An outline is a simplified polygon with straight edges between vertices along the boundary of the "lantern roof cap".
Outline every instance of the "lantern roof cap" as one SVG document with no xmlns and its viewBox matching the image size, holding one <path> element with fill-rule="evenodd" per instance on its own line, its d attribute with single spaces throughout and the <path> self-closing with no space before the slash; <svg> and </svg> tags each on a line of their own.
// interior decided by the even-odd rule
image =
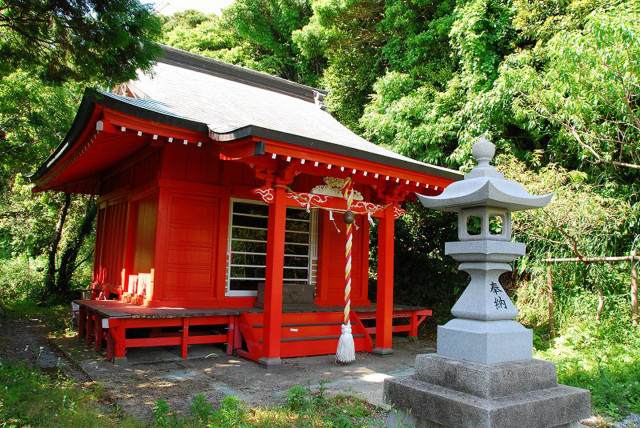
<svg viewBox="0 0 640 428">
<path fill-rule="evenodd" d="M 483 136 L 473 145 L 472 154 L 479 164 L 465 175 L 463 180 L 451 184 L 438 196 L 430 197 L 422 195 L 418 195 L 421 202 L 425 207 L 437 210 L 457 212 L 465 208 L 482 207 L 502 208 L 511 211 L 515 211 L 545 207 L 553 197 L 553 193 L 539 196 L 529 194 L 523 186 L 516 182 L 504 179 L 504 174 L 497 171 L 490 163 L 495 154 L 495 146 Z"/>
</svg>

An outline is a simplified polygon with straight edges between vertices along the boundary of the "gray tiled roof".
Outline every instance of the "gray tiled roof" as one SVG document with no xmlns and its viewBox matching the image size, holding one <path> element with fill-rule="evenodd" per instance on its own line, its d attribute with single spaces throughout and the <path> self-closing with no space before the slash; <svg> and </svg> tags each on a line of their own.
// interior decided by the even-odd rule
<svg viewBox="0 0 640 428">
<path fill-rule="evenodd" d="M 272 135 L 288 136 L 294 140 L 285 142 L 305 141 L 305 146 L 342 154 L 371 159 L 386 164 L 405 167 L 412 170 L 457 180 L 462 176 L 456 171 L 427 164 L 403 156 L 367 141 L 351 131 L 336 120 L 313 99 L 323 91 L 258 72 L 163 46 L 164 55 L 153 68 L 151 74 L 140 74 L 136 81 L 129 83 L 135 92 L 144 94 L 145 98 L 136 99 L 107 95 L 154 112 L 207 125 L 211 138 L 228 141 L 250 134 L 252 129 L 266 130 Z"/>
</svg>

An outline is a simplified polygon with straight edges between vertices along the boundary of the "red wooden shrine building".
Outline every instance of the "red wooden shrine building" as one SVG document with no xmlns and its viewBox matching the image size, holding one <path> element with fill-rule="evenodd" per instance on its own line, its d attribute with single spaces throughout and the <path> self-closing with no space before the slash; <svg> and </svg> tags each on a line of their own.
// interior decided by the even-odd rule
<svg viewBox="0 0 640 428">
<path fill-rule="evenodd" d="M 417 326 L 431 311 L 393 306 L 394 219 L 403 212 L 399 204 L 418 193 L 435 195 L 461 175 L 454 171 L 418 162 L 368 142 L 341 125 L 326 111 L 321 90 L 163 46 L 163 55 L 149 74 L 121 85 L 111 93 L 88 89 L 67 137 L 31 178 L 38 191 L 57 191 L 98 195 L 99 205 L 92 290 L 94 299 L 80 301 L 79 333 L 99 349 L 106 338 L 108 357 L 122 361 L 128 347 L 180 345 L 184 357 L 190 344 L 225 342 L 229 351 L 269 365 L 279 363 L 281 357 L 334 353 L 339 338 L 344 294 L 344 224 L 341 216 L 347 204 L 336 189 L 350 176 L 355 190 L 354 212 L 356 217 L 353 249 L 351 322 L 357 351 L 391 352 L 393 331 L 417 332 Z M 376 304 L 368 299 L 369 221 L 378 220 L 378 263 Z M 394 326 L 394 318 L 406 322 Z"/>
</svg>

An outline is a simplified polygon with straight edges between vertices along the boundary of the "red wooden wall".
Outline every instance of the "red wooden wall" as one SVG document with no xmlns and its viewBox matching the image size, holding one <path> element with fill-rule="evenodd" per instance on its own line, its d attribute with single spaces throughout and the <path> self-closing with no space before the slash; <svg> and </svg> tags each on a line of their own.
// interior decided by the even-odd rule
<svg viewBox="0 0 640 428">
<path fill-rule="evenodd" d="M 219 253 L 218 244 L 218 231 L 220 211 L 220 199 L 214 197 L 172 193 L 169 200 L 169 214 L 167 236 L 167 250 L 163 260 L 164 270 L 162 300 L 210 301 L 215 298 L 216 262 Z"/>
<path fill-rule="evenodd" d="M 144 303 L 156 306 L 196 306 L 245 307 L 253 305 L 254 297 L 226 297 L 226 261 L 230 198 L 258 199 L 252 189 L 264 186 L 264 182 L 255 177 L 255 170 L 242 162 L 222 161 L 214 149 L 174 143 L 164 147 L 144 149 L 117 167 L 103 182 L 96 243 L 95 281 L 126 289 L 129 275 L 151 274 L 152 286 L 147 288 L 151 294 Z M 320 213 L 317 304 L 327 306 L 343 305 L 345 226 L 339 214 L 334 216 L 342 233 L 338 234 L 326 211 Z M 359 230 L 354 231 L 352 301 L 354 305 L 367 305 L 368 249 L 369 226 L 364 216 L 357 216 Z M 298 191 L 310 191 L 312 187 L 322 182 L 321 177 L 299 175 L 292 186 Z"/>
<path fill-rule="evenodd" d="M 97 224 L 93 282 L 107 288 L 113 293 L 122 293 L 127 280 L 126 275 L 142 272 L 149 273 L 153 265 L 153 251 L 148 248 L 153 245 L 155 238 L 155 218 L 157 214 L 157 198 L 146 196 L 146 202 L 142 195 L 155 183 L 162 157 L 158 149 L 146 149 L 114 169 L 110 176 L 103 180 L 102 185 L 103 196 L 100 198 Z M 136 248 L 136 242 L 145 242 L 140 248 Z M 142 219 L 139 213 L 142 204 Z"/>
<path fill-rule="evenodd" d="M 158 198 L 156 194 L 142 199 L 132 202 L 131 207 L 132 223 L 135 233 L 133 234 L 130 249 L 131 258 L 128 267 L 129 274 L 148 273 L 154 268 L 157 217 L 158 213 Z"/>
<path fill-rule="evenodd" d="M 94 265 L 93 282 L 103 284 L 107 286 L 111 289 L 115 289 L 120 285 L 122 278 L 122 270 L 124 267 L 124 260 L 126 240 L 126 233 L 128 206 L 126 199 L 116 199 L 109 202 L 103 202 L 99 204 L 96 237 L 96 243 L 94 259 Z"/>
</svg>

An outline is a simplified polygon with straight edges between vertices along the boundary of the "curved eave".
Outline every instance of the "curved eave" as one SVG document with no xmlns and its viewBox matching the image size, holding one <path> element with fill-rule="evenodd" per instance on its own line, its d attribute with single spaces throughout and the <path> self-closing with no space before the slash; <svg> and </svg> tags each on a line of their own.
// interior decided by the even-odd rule
<svg viewBox="0 0 640 428">
<path fill-rule="evenodd" d="M 208 131 L 207 125 L 195 121 L 166 114 L 156 112 L 107 96 L 92 88 L 87 88 L 73 123 L 70 130 L 63 140 L 54 151 L 36 171 L 24 176 L 39 187 L 46 179 L 48 174 L 65 161 L 69 154 L 73 152 L 76 145 L 92 130 L 87 127 L 97 120 L 100 113 L 98 107 L 110 109 L 135 116 L 140 119 L 157 122 L 173 127 L 185 129 L 206 135 Z"/>
<path fill-rule="evenodd" d="M 523 188 L 519 194 L 507 193 L 494 184 L 491 180 L 487 180 L 482 184 L 474 189 L 470 179 L 453 184 L 440 195 L 436 196 L 427 196 L 418 194 L 419 201 L 426 207 L 431 209 L 444 211 L 457 212 L 464 208 L 468 208 L 482 206 L 501 208 L 511 211 L 516 211 L 539 208 L 546 206 L 550 201 L 554 193 L 540 196 L 529 195 Z M 512 190 L 521 187 L 518 183 L 510 182 L 502 180 Z M 466 193 L 465 188 L 469 190 Z"/>
<path fill-rule="evenodd" d="M 312 148 L 330 153 L 362 159 L 382 164 L 405 169 L 416 172 L 444 178 L 451 181 L 457 181 L 462 179 L 463 175 L 457 171 L 411 160 L 407 160 L 391 157 L 321 140 L 308 138 L 271 129 L 252 125 L 239 128 L 228 132 L 220 133 L 211 130 L 207 124 L 145 108 L 119 99 L 104 96 L 100 104 L 112 109 L 147 120 L 172 126 L 184 128 L 208 135 L 212 140 L 224 143 L 236 141 L 249 137 L 255 137 L 275 140 L 305 148 Z"/>
<path fill-rule="evenodd" d="M 340 145 L 325 141 L 313 139 L 256 126 L 246 126 L 230 132 L 223 133 L 219 133 L 209 130 L 209 135 L 213 140 L 223 142 L 230 142 L 249 137 L 261 138 L 279 141 L 304 148 L 313 149 L 339 155 L 361 159 L 394 167 L 401 168 L 420 173 L 444 178 L 451 181 L 457 181 L 463 178 L 462 174 L 453 170 L 432 165 L 417 163 L 395 158 L 387 157 L 374 153 L 361 150 L 346 146 Z"/>
<path fill-rule="evenodd" d="M 29 181 L 36 184 L 69 153 L 71 152 L 77 142 L 85 132 L 88 124 L 92 122 L 96 108 L 95 98 L 88 95 L 89 90 L 86 90 L 75 118 L 69 131 L 63 140 L 58 146 L 36 171 L 30 174 L 23 174 Z"/>
</svg>

